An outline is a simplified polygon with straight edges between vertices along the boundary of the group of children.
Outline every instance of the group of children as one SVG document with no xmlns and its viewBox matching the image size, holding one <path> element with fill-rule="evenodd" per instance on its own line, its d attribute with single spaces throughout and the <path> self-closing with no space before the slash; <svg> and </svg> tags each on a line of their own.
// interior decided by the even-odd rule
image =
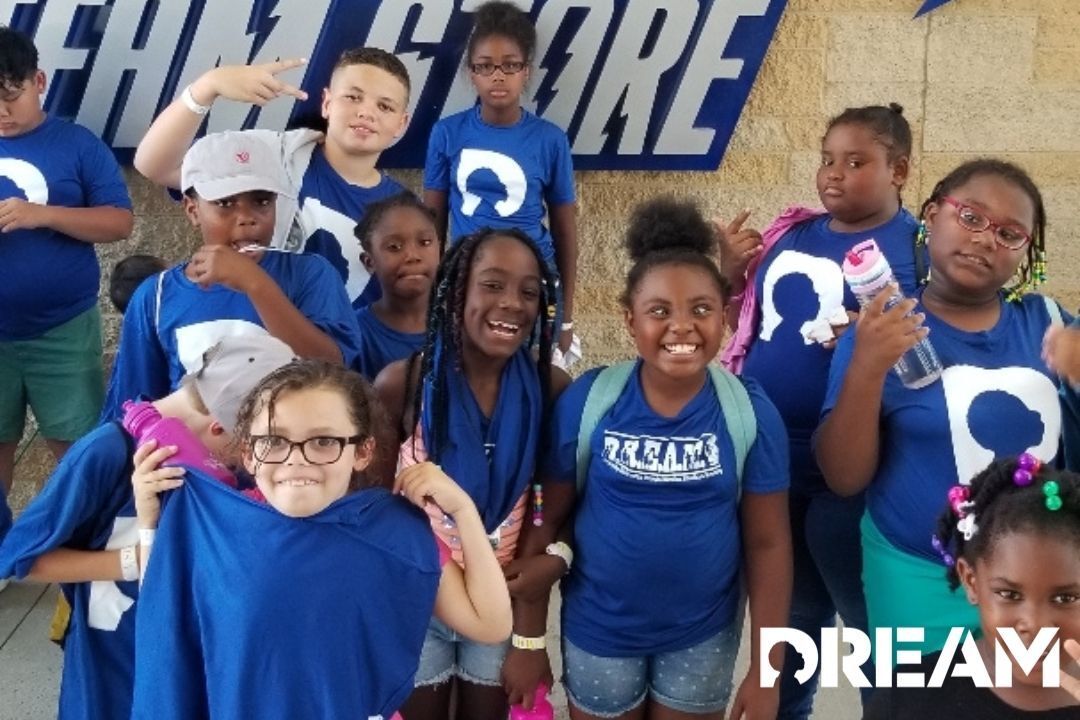
<svg viewBox="0 0 1080 720">
<path fill-rule="evenodd" d="M 0 480 L 6 482 L 28 403 L 61 463 L 15 525 L 0 516 L 0 575 L 61 583 L 72 612 L 65 631 L 60 717 L 343 717 L 498 720 L 554 683 L 546 643 L 550 591 L 561 581 L 563 681 L 573 718 L 808 718 L 817 680 L 798 682 L 799 656 L 774 646 L 767 661 L 783 670 L 778 687 L 760 686 L 759 628 L 792 626 L 816 638 L 838 615 L 853 628 L 924 627 L 923 651 L 941 650 L 948 627 L 971 628 L 988 658 L 999 627 L 1013 627 L 1027 640 L 1044 625 L 1080 641 L 1080 476 L 1061 468 L 1080 454 L 1079 332 L 1056 303 L 1029 291 L 1045 276 L 1045 214 L 1038 188 L 1019 167 L 994 159 L 966 162 L 937 184 L 916 218 L 900 202 L 911 158 L 911 131 L 898 106 L 851 108 L 828 123 L 816 180 L 822 209 L 791 208 L 760 234 L 741 215 L 726 226 L 707 222 L 693 203 L 661 197 L 635 209 L 624 238 L 631 265 L 620 300 L 637 358 L 570 379 L 559 361 L 577 352 L 572 323 L 577 248 L 571 156 L 565 133 L 521 107 L 537 37 L 529 17 L 506 1 L 478 7 L 465 61 L 478 93 L 476 107 L 439 121 L 430 138 L 422 201 L 375 167 L 378 157 L 407 127 L 409 75 L 395 56 L 369 47 L 343 53 L 322 94 L 324 130 L 222 132 L 191 143 L 216 97 L 259 103 L 307 94 L 277 77 L 302 61 L 213 69 L 196 80 L 155 120 L 135 155 L 139 172 L 180 192 L 183 210 L 203 240 L 190 260 L 168 270 L 143 257 L 114 272 L 117 303 L 129 300 L 108 394 L 85 400 L 86 368 L 101 361 L 96 263 L 73 257 L 130 232 L 130 206 L 114 163 L 97 139 L 41 113 L 42 75 L 28 39 L 0 30 L 0 150 L 82 189 L 63 212 L 35 214 L 55 200 L 28 176 L 11 178 L 28 200 L 1 202 L 0 292 L 27 305 L 0 325 Z M 898 717 L 946 706 L 953 717 L 1072 717 L 1080 701 L 1016 667 L 1014 688 L 988 691 L 956 679 L 937 691 L 867 691 L 866 717 Z M 170 465 L 180 445 L 164 436 L 138 444 L 123 409 L 133 399 L 180 423 L 227 469 L 227 482 L 195 467 Z M 907 299 L 887 306 L 885 293 L 861 311 L 840 270 L 846 252 L 870 237 L 882 248 Z M 946 368 L 939 381 L 914 391 L 889 370 L 927 332 Z M 64 382 L 42 371 L 34 353 L 70 352 L 92 327 L 98 334 Z M 751 623 L 750 671 L 736 685 L 733 674 L 747 604 Z M 80 273 L 45 293 L 43 267 Z M 88 148 L 60 161 L 43 143 Z M 78 422 L 56 419 L 80 407 Z"/>
</svg>

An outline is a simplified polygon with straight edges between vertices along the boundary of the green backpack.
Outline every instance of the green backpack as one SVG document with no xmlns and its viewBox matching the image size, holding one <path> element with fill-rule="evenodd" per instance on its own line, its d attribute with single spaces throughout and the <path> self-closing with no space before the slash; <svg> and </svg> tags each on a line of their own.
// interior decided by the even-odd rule
<svg viewBox="0 0 1080 720">
<path fill-rule="evenodd" d="M 734 448 L 736 467 L 737 488 L 740 495 L 744 463 L 757 434 L 756 417 L 746 388 L 736 376 L 716 365 L 710 364 L 708 369 Z M 626 386 L 636 365 L 635 361 L 624 361 L 610 366 L 600 371 L 588 393 L 583 410 L 578 436 L 576 461 L 577 491 L 581 493 L 585 484 L 590 459 L 591 439 L 601 419 L 612 407 Z"/>
</svg>

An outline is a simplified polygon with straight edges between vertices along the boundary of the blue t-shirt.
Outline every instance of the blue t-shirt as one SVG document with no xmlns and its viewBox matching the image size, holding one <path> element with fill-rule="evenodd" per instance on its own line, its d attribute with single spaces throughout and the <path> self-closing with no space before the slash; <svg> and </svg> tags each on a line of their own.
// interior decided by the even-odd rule
<svg viewBox="0 0 1080 720">
<path fill-rule="evenodd" d="M 1063 417 L 1063 431 L 1064 451 L 1066 467 L 1073 472 L 1080 472 L 1080 385 L 1070 385 L 1066 383 L 1062 383 L 1060 388 Z M 1080 320 L 1074 320 L 1071 327 L 1075 331 L 1080 331 Z"/>
<path fill-rule="evenodd" d="M 104 423 L 73 444 L 39 493 L 20 516 L 0 546 L 0 577 L 25 577 L 39 557 L 61 547 L 82 550 L 115 549 L 139 543 L 131 484 L 131 456 L 133 443 L 116 423 Z M 138 582 L 104 581 L 61 585 L 62 590 L 72 609 L 64 647 L 64 659 L 59 701 L 59 719 L 111 720 L 130 716 L 134 669 L 135 604 L 139 591 Z"/>
<path fill-rule="evenodd" d="M 189 471 L 183 488 L 171 494 L 164 507 L 142 591 L 136 635 L 137 661 L 132 718 L 195 720 L 202 718 L 245 718 L 274 719 L 390 717 L 412 692 L 413 682 L 441 574 L 436 542 L 425 514 L 382 489 L 365 490 L 342 498 L 320 513 L 306 518 L 285 517 L 268 504 L 255 502 L 200 473 Z"/>
<path fill-rule="evenodd" d="M 1058 398 L 1058 379 L 1049 372 L 1041 358 L 1042 338 L 1051 322 L 1043 296 L 1030 294 L 1019 303 L 1001 302 L 1001 317 L 989 331 L 966 332 L 945 323 L 920 304 L 915 311 L 925 313 L 929 337 L 945 369 L 940 380 L 918 390 L 907 389 L 891 370 L 884 383 L 880 421 L 881 432 L 878 468 L 867 491 L 867 507 L 879 531 L 900 550 L 939 563 L 941 558 L 930 545 L 938 516 L 946 506 L 948 489 L 959 483 L 966 484 L 996 458 L 1030 452 L 1046 463 L 1057 458 L 1062 421 Z M 823 415 L 835 406 L 855 344 L 854 331 L 839 340 L 832 365 Z"/>
<path fill-rule="evenodd" d="M 788 431 L 791 444 L 792 476 L 793 488 L 810 492 L 823 490 L 825 486 L 810 449 L 810 438 L 817 426 L 826 389 L 832 351 L 804 338 L 803 327 L 820 318 L 826 318 L 838 307 L 857 312 L 860 306 L 843 278 L 841 266 L 845 253 L 858 243 L 870 238 L 875 239 L 890 263 L 903 291 L 909 295 L 915 292 L 917 282 L 914 243 L 918 222 L 903 208 L 890 220 L 881 226 L 855 233 L 841 233 L 829 229 L 830 215 L 823 215 L 792 227 L 770 250 L 754 277 L 761 310 L 761 319 L 742 373 L 757 380 L 778 409 Z"/>
<path fill-rule="evenodd" d="M 35 338 L 85 312 L 97 303 L 100 271 L 93 245 L 49 229 L 20 230 L 4 233 L 0 246 L 0 342 Z M 119 168 L 109 148 L 87 128 L 48 116 L 38 127 L 20 136 L 0 139 L 0 200 L 19 198 L 44 205 L 80 208 L 110 206 L 131 210 L 131 202 Z"/>
<path fill-rule="evenodd" d="M 660 417 L 646 402 L 640 380 L 640 361 L 623 393 L 599 423 L 593 435 L 587 481 L 575 515 L 575 564 L 563 586 L 563 633 L 572 643 L 593 654 L 608 657 L 637 656 L 689 648 L 733 623 L 740 594 L 738 576 L 742 554 L 734 449 L 714 386 L 709 381 L 675 418 Z M 776 409 L 753 380 L 745 382 L 756 417 L 757 435 L 744 466 L 742 492 L 771 494 L 788 488 L 788 460 L 786 434 Z M 599 368 L 578 379 L 563 393 L 556 404 L 552 445 L 545 464 L 547 478 L 575 483 L 577 439 L 586 398 Z"/>
<path fill-rule="evenodd" d="M 359 346 L 356 361 L 353 368 L 372 381 L 385 366 L 397 360 L 406 358 L 423 347 L 426 333 L 403 333 L 387 326 L 372 312 L 369 306 L 357 311 L 356 316 L 359 327 Z"/>
<path fill-rule="evenodd" d="M 318 228 L 307 237 L 304 246 L 305 252 L 320 255 L 328 260 L 340 276 L 353 307 L 359 309 L 379 298 L 380 290 L 377 280 L 364 267 L 360 258 L 362 248 L 354 233 L 354 228 L 363 216 L 368 205 L 405 191 L 405 187 L 384 173 L 378 185 L 371 188 L 365 188 L 349 183 L 337 173 L 325 158 L 323 146 L 319 144 L 313 152 L 310 163 L 304 173 L 299 195 L 301 227 Z"/>
<path fill-rule="evenodd" d="M 442 119 L 435 124 L 429 138 L 424 177 L 424 188 L 448 193 L 450 236 L 453 240 L 488 226 L 496 228 L 517 227 L 535 240 L 545 260 L 553 263 L 555 252 L 551 235 L 543 223 L 546 208 L 575 202 L 575 191 L 571 152 L 566 133 L 557 126 L 523 109 L 520 120 L 512 126 L 504 127 L 490 125 L 482 121 L 479 104 L 472 108 Z"/>
<path fill-rule="evenodd" d="M 258 314 L 247 296 L 218 284 L 204 290 L 184 276 L 185 263 L 148 278 L 135 291 L 123 320 L 122 331 L 101 417 L 104 421 L 120 417 L 122 402 L 138 396 L 161 398 L 176 389 L 184 375 L 201 367 L 203 353 L 223 337 L 266 333 Z M 355 316 L 335 271 L 320 257 L 277 252 L 265 252 L 259 262 L 260 266 L 275 282 L 300 313 L 335 341 L 347 366 L 355 362 L 359 335 Z"/>
</svg>

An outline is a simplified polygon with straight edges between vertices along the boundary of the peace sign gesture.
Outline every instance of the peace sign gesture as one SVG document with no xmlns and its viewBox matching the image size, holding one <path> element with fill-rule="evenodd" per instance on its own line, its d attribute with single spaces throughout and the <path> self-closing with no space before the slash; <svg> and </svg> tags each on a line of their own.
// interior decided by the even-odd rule
<svg viewBox="0 0 1080 720">
<path fill-rule="evenodd" d="M 285 59 L 257 65 L 239 65 L 223 66 L 207 72 L 201 79 L 191 86 L 192 97 L 200 104 L 209 105 L 218 97 L 262 106 L 279 97 L 288 96 L 301 100 L 306 100 L 308 96 L 306 92 L 278 77 L 282 73 L 306 65 L 306 59 Z"/>
</svg>

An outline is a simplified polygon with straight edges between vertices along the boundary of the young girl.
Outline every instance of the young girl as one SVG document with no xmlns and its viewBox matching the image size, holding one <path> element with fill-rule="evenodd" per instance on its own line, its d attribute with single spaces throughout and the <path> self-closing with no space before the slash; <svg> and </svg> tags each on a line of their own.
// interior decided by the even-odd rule
<svg viewBox="0 0 1080 720">
<path fill-rule="evenodd" d="M 442 237 L 459 238 L 485 227 L 516 227 L 524 231 L 539 246 L 543 260 L 558 270 L 561 286 L 561 323 L 558 346 L 563 354 L 571 347 L 578 252 L 575 213 L 575 190 L 570 146 L 564 130 L 521 107 L 522 93 L 528 80 L 536 44 L 536 31 L 529 17 L 510 2 L 486 2 L 474 11 L 474 26 L 467 45 L 466 66 L 478 94 L 477 106 L 439 121 L 432 129 L 428 146 L 424 180 L 424 201 L 434 210 Z M 551 232 L 543 225 L 545 210 L 550 219 Z"/>
<path fill-rule="evenodd" d="M 1040 357 L 1042 339 L 1057 308 L 1038 295 L 1020 293 L 1043 279 L 1045 214 L 1040 193 L 1028 175 L 1010 163 L 990 158 L 963 163 L 938 183 L 921 211 L 933 270 L 928 284 L 914 297 L 886 310 L 887 293 L 882 293 L 862 312 L 855 330 L 840 338 L 833 362 L 816 451 L 825 478 L 835 492 L 846 496 L 866 491 L 867 512 L 862 521 L 863 576 L 870 627 L 925 627 L 923 652 L 940 649 L 951 626 L 977 627 L 978 616 L 962 599 L 944 591 L 939 582 L 941 562 L 930 541 L 941 495 L 950 487 L 971 477 L 995 457 L 1030 452 L 1046 463 L 1056 459 L 1061 428 L 1056 378 Z M 927 333 L 945 369 L 939 381 L 918 390 L 906 389 L 891 368 L 898 358 Z M 1008 287 L 1016 275 L 1020 284 Z"/>
<path fill-rule="evenodd" d="M 790 498 L 795 579 L 789 625 L 819 639 L 820 628 L 833 625 L 838 611 L 846 626 L 866 630 L 866 610 L 862 592 L 858 523 L 864 508 L 862 495 L 842 499 L 828 491 L 811 451 L 811 437 L 818 424 L 836 334 L 845 331 L 849 313 L 859 306 L 844 281 L 840 267 L 845 253 L 859 242 L 873 237 L 889 260 L 905 292 L 912 293 L 916 287 L 915 220 L 901 205 L 900 192 L 908 175 L 912 132 L 898 105 L 850 108 L 831 120 L 823 140 L 816 184 L 824 212 L 800 208 L 789 209 L 761 236 L 740 227 L 747 216 L 739 216 L 723 235 L 721 268 L 739 294 L 731 307 L 739 313 L 735 335 L 723 353 L 726 367 L 758 381 L 780 411 L 790 438 L 792 488 Z M 806 718 L 811 714 L 817 679 L 798 684 L 793 676 L 802 663 L 797 653 L 789 653 L 782 677 L 781 718 Z"/>
<path fill-rule="evenodd" d="M 141 595 L 133 717 L 389 718 L 410 692 L 426 624 L 432 612 L 454 630 L 490 643 L 510 634 L 510 601 L 480 519 L 468 496 L 433 464 L 421 463 L 399 474 L 395 488 L 417 507 L 435 506 L 456 524 L 467 568 L 442 562 L 424 515 L 383 489 L 359 489 L 374 451 L 373 431 L 381 413 L 368 384 L 356 373 L 319 361 L 297 361 L 267 376 L 248 397 L 238 414 L 237 431 L 246 469 L 254 476 L 261 498 L 250 499 L 205 476 L 187 470 L 183 487 L 165 504 Z M 139 448 L 133 482 L 142 498 L 176 484 L 177 468 L 158 467 L 167 452 Z M 149 504 L 139 505 L 141 519 Z"/>
<path fill-rule="evenodd" d="M 1057 627 L 1062 685 L 1077 681 L 1066 676 L 1073 663 L 1066 651 L 1066 641 L 1080 639 L 1080 474 L 1056 472 L 1041 465 L 1034 456 L 1023 454 L 1018 460 L 996 461 L 965 485 L 956 485 L 949 491 L 949 505 L 938 521 L 934 542 L 941 552 L 952 592 L 962 585 L 967 602 L 976 607 L 982 636 L 975 643 L 994 687 L 977 687 L 971 678 L 948 673 L 941 687 L 921 689 L 884 689 L 876 692 L 866 715 L 867 720 L 946 716 L 955 720 L 999 718 L 1053 720 L 1080 717 L 1080 700 L 1061 688 L 1043 686 L 1042 659 L 1029 675 L 1013 659 L 1011 687 L 997 685 L 994 645 L 1001 643 L 1000 629 L 1011 628 L 1027 646 L 1042 627 Z M 922 672 L 929 678 L 941 655 L 937 653 L 923 659 Z"/>
<path fill-rule="evenodd" d="M 439 262 L 440 245 L 431 211 L 413 193 L 405 192 L 370 205 L 354 230 L 362 248 L 361 260 L 380 284 L 382 295 L 377 301 L 357 311 L 356 315 L 360 330 L 360 340 L 355 370 L 373 380 L 386 365 L 420 350 L 424 340 L 430 292 Z"/>
<path fill-rule="evenodd" d="M 519 230 L 484 230 L 461 239 L 446 255 L 439 271 L 429 313 L 428 339 L 420 356 L 389 365 L 375 383 L 384 405 L 391 410 L 391 425 L 404 438 L 397 461 L 404 467 L 426 459 L 436 463 L 462 486 L 475 502 L 499 561 L 505 565 L 514 558 L 523 524 L 542 519 L 542 497 L 535 498 L 532 508 L 526 507 L 550 400 L 569 381 L 565 374 L 550 367 L 554 318 L 555 282 L 531 240 Z M 450 717 L 451 691 L 457 687 L 457 718 L 472 720 L 505 720 L 508 696 L 501 686 L 506 644 L 484 645 L 459 637 L 435 617 L 428 630 L 416 680 L 417 689 L 401 712 L 407 720 L 442 720 Z M 435 512 L 431 523 L 461 562 L 456 529 Z M 543 636 L 543 626 L 528 634 Z M 538 345 L 538 361 L 533 358 L 534 345 Z M 526 629 L 516 625 L 515 631 L 524 635 Z M 391 472 L 395 458 L 387 458 Z"/>
<path fill-rule="evenodd" d="M 754 381 L 744 381 L 756 431 L 740 477 L 733 433 L 746 419 L 725 416 L 708 365 L 721 346 L 728 287 L 710 258 L 715 243 L 711 228 L 692 204 L 663 198 L 636 209 L 625 240 L 633 263 L 622 298 L 627 327 L 640 355 L 628 380 L 589 438 L 588 465 L 573 524 L 576 560 L 563 587 L 563 665 L 572 718 L 721 718 L 730 698 L 733 671 L 741 633 L 740 568 L 744 555 L 754 644 L 760 627 L 786 624 L 791 586 L 791 552 L 787 511 L 788 462 L 786 437 L 778 413 Z M 573 487 L 579 466 L 579 433 L 599 373 L 590 370 L 567 390 L 556 406 L 545 496 L 551 522 L 558 522 L 564 505 L 554 486 Z M 758 653 L 752 651 L 750 668 L 735 697 L 731 716 L 776 717 L 779 690 L 760 687 Z"/>
</svg>

